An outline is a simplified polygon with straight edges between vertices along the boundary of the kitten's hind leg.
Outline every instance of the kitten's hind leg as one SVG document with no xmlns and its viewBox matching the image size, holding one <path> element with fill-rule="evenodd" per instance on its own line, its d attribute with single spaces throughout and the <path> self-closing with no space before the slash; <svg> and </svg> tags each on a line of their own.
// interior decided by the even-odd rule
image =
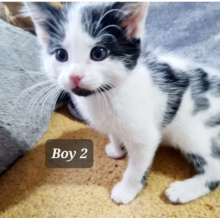
<svg viewBox="0 0 220 218">
<path fill-rule="evenodd" d="M 110 158 L 115 158 L 115 159 L 123 157 L 127 152 L 125 148 L 125 147 L 121 141 L 121 140 L 114 136 L 110 134 L 109 133 L 109 138 L 110 142 L 106 145 L 105 149 L 107 156 L 112 157 Z"/>
<path fill-rule="evenodd" d="M 211 191 L 218 187 L 218 185 L 220 182 L 220 150 L 218 150 L 218 154 L 217 156 L 215 152 L 214 149 L 218 149 L 213 147 L 215 145 L 212 145 L 212 148 L 209 154 L 203 155 L 205 154 L 188 154 L 186 155 L 188 159 L 194 166 L 198 173 L 198 174 L 191 178 L 187 179 L 183 181 L 177 181 L 171 184 L 165 192 L 166 195 L 171 202 L 176 203 L 186 203 L 190 201 L 200 197 L 207 194 Z"/>
</svg>

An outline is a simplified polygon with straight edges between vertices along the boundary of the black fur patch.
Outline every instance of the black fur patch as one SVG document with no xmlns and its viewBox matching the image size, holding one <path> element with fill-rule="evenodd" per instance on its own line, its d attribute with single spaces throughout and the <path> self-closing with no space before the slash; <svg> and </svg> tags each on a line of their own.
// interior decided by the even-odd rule
<svg viewBox="0 0 220 218">
<path fill-rule="evenodd" d="M 194 98 L 195 106 L 193 112 L 194 115 L 198 114 L 197 113 L 201 111 L 206 110 L 210 107 L 210 104 L 208 99 L 204 97 L 196 97 L 198 98 Z"/>
<path fill-rule="evenodd" d="M 210 91 L 212 95 L 216 97 L 220 97 L 220 78 L 217 76 L 212 76 L 210 80 L 211 82 L 211 87 Z"/>
<path fill-rule="evenodd" d="M 207 163 L 205 159 L 202 157 L 198 155 L 194 154 L 186 154 L 186 157 L 189 162 L 189 163 L 193 165 L 195 169 L 198 174 L 203 174 L 204 172 L 204 167 Z"/>
<path fill-rule="evenodd" d="M 132 69 L 136 66 L 138 58 L 140 54 L 140 39 L 133 38 L 129 38 L 126 34 L 127 29 L 120 25 L 123 19 L 123 13 L 116 10 L 122 7 L 123 3 L 113 3 L 112 5 L 108 5 L 104 6 L 102 5 L 98 7 L 90 6 L 84 9 L 82 17 L 82 24 L 84 25 L 84 29 L 89 33 L 91 37 L 95 38 L 99 38 L 98 44 L 106 47 L 109 51 L 109 58 L 123 61 L 126 68 Z"/>
<path fill-rule="evenodd" d="M 192 94 L 195 98 L 196 96 L 194 95 L 198 95 L 208 91 L 210 86 L 210 83 L 208 79 L 208 75 L 204 70 L 199 68 L 200 69 L 196 69 L 192 74 L 193 75 L 192 78 Z"/>
<path fill-rule="evenodd" d="M 195 104 L 195 109 L 194 107 L 193 113 L 194 115 L 201 111 L 207 110 L 210 106 L 210 104 L 208 100 L 204 95 L 209 89 L 210 87 L 210 82 L 208 76 L 208 74 L 202 69 L 201 68 L 194 70 L 190 75 L 191 85 L 191 89 L 192 93 L 191 94 Z"/>
<path fill-rule="evenodd" d="M 167 104 L 167 108 L 165 113 L 163 123 L 162 121 L 162 126 L 164 127 L 168 125 L 170 122 L 171 124 L 171 122 L 175 116 L 180 106 L 182 98 L 182 95 L 179 95 L 175 102 L 174 102 L 170 100 L 168 100 Z"/>
<path fill-rule="evenodd" d="M 120 147 L 121 147 L 121 150 L 126 151 L 126 148 L 124 144 L 122 143 Z"/>
<path fill-rule="evenodd" d="M 149 170 L 150 169 L 147 169 L 144 174 L 141 181 L 141 184 L 145 185 L 147 181 L 147 174 Z"/>
<path fill-rule="evenodd" d="M 215 127 L 220 125 L 220 113 L 217 114 L 213 116 L 205 122 L 205 125 L 211 127 Z"/>
<path fill-rule="evenodd" d="M 70 94 L 68 92 L 62 91 L 58 97 L 56 101 L 56 105 L 62 104 L 68 102 L 70 99 Z"/>
<path fill-rule="evenodd" d="M 206 188 L 207 186 L 210 190 L 211 191 L 212 191 L 217 188 L 220 183 L 220 181 L 208 181 L 210 182 L 206 182 L 205 186 L 206 184 Z"/>
<path fill-rule="evenodd" d="M 181 104 L 183 95 L 189 85 L 189 79 L 187 74 L 183 72 L 178 72 L 174 70 L 171 66 L 166 63 L 160 63 L 155 60 L 155 58 L 153 59 L 148 59 L 148 57 L 146 62 L 148 67 L 153 71 L 152 76 L 155 83 L 159 86 L 162 91 L 168 94 L 168 99 L 166 111 L 164 115 L 164 119 L 162 123 L 163 128 L 164 127 L 170 123 L 174 118 Z M 147 56 L 152 55 L 149 53 L 144 55 Z"/>
<path fill-rule="evenodd" d="M 220 147 L 218 141 L 216 139 L 212 139 L 212 149 L 211 147 L 212 151 L 212 155 L 215 159 L 216 158 L 220 160 Z"/>
<path fill-rule="evenodd" d="M 113 88 L 113 86 L 108 85 L 104 85 L 99 88 L 97 90 L 98 93 L 104 92 L 109 90 Z M 95 93 L 93 90 L 94 94 L 95 94 Z"/>
</svg>

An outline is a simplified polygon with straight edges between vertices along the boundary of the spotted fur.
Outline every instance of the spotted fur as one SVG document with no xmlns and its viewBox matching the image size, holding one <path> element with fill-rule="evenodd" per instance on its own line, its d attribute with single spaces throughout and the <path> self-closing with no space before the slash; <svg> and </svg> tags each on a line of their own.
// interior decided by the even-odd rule
<svg viewBox="0 0 220 218">
<path fill-rule="evenodd" d="M 220 148 L 219 141 L 216 139 L 212 139 L 212 148 L 211 146 L 212 152 L 212 156 L 215 158 L 219 159 L 220 162 Z"/>
<path fill-rule="evenodd" d="M 144 186 L 147 182 L 147 175 L 149 170 L 146 170 L 142 178 L 141 182 Z"/>
<path fill-rule="evenodd" d="M 188 161 L 193 165 L 197 173 L 202 174 L 206 171 L 205 170 L 204 168 L 207 163 L 206 160 L 202 157 L 198 155 L 192 154 L 187 154 L 186 156 Z"/>
<path fill-rule="evenodd" d="M 212 191 L 216 189 L 220 183 L 220 181 L 214 181 L 216 182 L 211 181 L 213 182 L 206 182 L 206 186 Z"/>
<path fill-rule="evenodd" d="M 176 56 L 171 53 L 158 50 L 150 50 L 145 48 L 145 26 L 148 4 L 139 2 L 122 2 L 64 3 L 61 8 L 56 8 L 46 3 L 39 3 L 25 3 L 25 4 L 33 19 L 38 37 L 42 47 L 42 58 L 45 71 L 50 78 L 69 93 L 77 108 L 89 125 L 101 132 L 109 135 L 110 142 L 106 145 L 106 153 L 109 157 L 119 158 L 128 153 L 128 164 L 121 181 L 115 185 L 111 192 L 111 199 L 117 203 L 128 203 L 134 199 L 142 189 L 146 179 L 146 170 L 150 167 L 159 144 L 165 142 L 181 150 L 198 173 L 191 178 L 173 183 L 164 191 L 170 202 L 186 203 L 207 194 L 218 186 L 220 179 L 220 151 L 219 147 L 220 129 L 219 115 L 220 111 L 220 71 Z M 91 53 L 92 49 L 99 46 L 106 52 L 103 60 L 99 61 L 93 59 Z M 68 56 L 63 63 L 55 55 L 59 49 L 64 50 Z M 79 78 L 79 83 L 75 84 L 70 77 L 75 77 Z M 126 145 L 126 150 L 121 147 L 122 143 Z"/>
<path fill-rule="evenodd" d="M 214 115 L 209 118 L 205 123 L 205 125 L 209 126 L 210 127 L 218 127 L 220 124 L 220 113 L 218 113 Z"/>
</svg>

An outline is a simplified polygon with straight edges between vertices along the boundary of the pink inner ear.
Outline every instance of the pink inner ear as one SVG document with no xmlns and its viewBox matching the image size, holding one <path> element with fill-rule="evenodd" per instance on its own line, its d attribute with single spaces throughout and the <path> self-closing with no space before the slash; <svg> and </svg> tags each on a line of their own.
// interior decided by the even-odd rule
<svg viewBox="0 0 220 218">
<path fill-rule="evenodd" d="M 141 17 L 142 16 L 136 13 L 134 13 L 128 17 L 123 21 L 122 20 L 121 26 L 126 28 L 127 29 L 127 33 L 129 37 L 133 38 L 135 35 L 137 31 L 137 27 L 139 20 L 140 22 Z"/>
<path fill-rule="evenodd" d="M 47 32 L 45 30 L 41 29 L 37 31 L 37 34 L 42 42 L 42 43 L 47 44 L 49 41 L 49 36 Z"/>
<path fill-rule="evenodd" d="M 47 34 L 44 30 L 42 33 L 42 38 L 45 43 L 48 43 L 48 32 Z"/>
<path fill-rule="evenodd" d="M 148 5 L 149 4 L 141 2 L 143 3 L 138 2 L 140 3 L 136 3 L 135 2 L 136 8 L 122 21 L 121 26 L 126 28 L 127 30 L 128 37 L 134 37 L 138 30 L 139 24 L 140 21 L 145 18 L 148 6 Z M 133 4 L 135 4 L 134 3 L 130 3 Z"/>
</svg>

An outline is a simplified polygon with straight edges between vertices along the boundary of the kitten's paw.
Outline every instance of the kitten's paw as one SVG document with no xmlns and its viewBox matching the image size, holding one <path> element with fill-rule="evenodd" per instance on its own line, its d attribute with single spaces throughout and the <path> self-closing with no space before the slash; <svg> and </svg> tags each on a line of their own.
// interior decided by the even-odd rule
<svg viewBox="0 0 220 218">
<path fill-rule="evenodd" d="M 135 185 L 133 184 L 132 186 L 126 185 L 125 185 L 123 181 L 118 182 L 113 188 L 111 192 L 111 199 L 116 203 L 121 204 L 119 203 L 126 204 L 132 201 L 140 191 L 142 189 L 143 185 L 138 183 Z"/>
<path fill-rule="evenodd" d="M 126 150 L 122 148 L 119 146 L 118 148 L 114 145 L 111 143 L 110 143 L 106 145 L 105 150 L 105 151 L 107 155 L 108 156 L 115 159 L 123 157 L 126 153 Z"/>
<path fill-rule="evenodd" d="M 191 187 L 188 187 L 189 184 L 183 181 L 177 181 L 170 184 L 170 185 L 165 192 L 165 194 L 169 200 L 173 203 L 186 203 L 196 198 L 193 193 L 194 193 Z"/>
</svg>

